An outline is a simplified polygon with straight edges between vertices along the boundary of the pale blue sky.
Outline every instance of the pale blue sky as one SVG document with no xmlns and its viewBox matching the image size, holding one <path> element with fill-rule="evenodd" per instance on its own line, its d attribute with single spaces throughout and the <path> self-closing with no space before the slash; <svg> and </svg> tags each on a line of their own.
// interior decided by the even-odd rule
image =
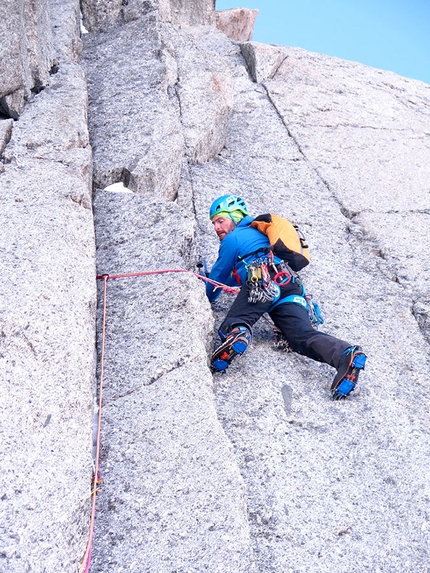
<svg viewBox="0 0 430 573">
<path fill-rule="evenodd" d="M 258 8 L 259 12 L 254 32 L 253 41 L 299 47 L 312 51 L 360 62 L 373 67 L 394 71 L 400 75 L 430 83 L 430 0 L 296 0 L 245 0 L 241 2 L 230 0 L 217 0 L 216 7 L 220 10 L 237 7 Z"/>
</svg>

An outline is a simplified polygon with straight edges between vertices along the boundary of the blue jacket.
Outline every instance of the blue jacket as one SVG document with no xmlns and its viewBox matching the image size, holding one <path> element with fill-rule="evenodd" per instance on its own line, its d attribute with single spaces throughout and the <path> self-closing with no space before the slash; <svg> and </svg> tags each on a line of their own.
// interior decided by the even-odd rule
<svg viewBox="0 0 430 573">
<path fill-rule="evenodd" d="M 243 261 L 238 261 L 238 258 L 256 251 L 261 248 L 269 247 L 270 243 L 266 235 L 249 226 L 254 217 L 246 216 L 237 225 L 234 230 L 227 234 L 221 242 L 217 260 L 210 273 L 209 278 L 229 286 L 239 286 L 237 279 L 231 274 L 235 268 L 243 286 L 246 281 L 246 269 Z M 207 282 L 206 287 L 206 292 L 208 297 L 211 302 L 217 299 L 221 293 L 221 289 L 214 290 L 214 286 Z M 250 257 L 245 260 L 249 261 L 256 257 Z M 275 258 L 278 263 L 280 259 Z"/>
</svg>

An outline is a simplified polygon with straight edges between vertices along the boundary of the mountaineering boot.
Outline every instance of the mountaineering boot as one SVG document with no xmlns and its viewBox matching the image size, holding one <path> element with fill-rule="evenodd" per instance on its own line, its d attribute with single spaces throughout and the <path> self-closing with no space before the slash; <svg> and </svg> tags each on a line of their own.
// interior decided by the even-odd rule
<svg viewBox="0 0 430 573">
<path fill-rule="evenodd" d="M 345 397 L 352 391 L 353 391 L 357 383 L 360 370 L 364 369 L 367 357 L 362 350 L 360 346 L 351 346 L 343 352 L 340 359 L 337 373 L 331 386 L 332 393 L 334 399 L 340 399 Z"/>
<path fill-rule="evenodd" d="M 235 356 L 243 354 L 246 350 L 251 341 L 251 333 L 249 329 L 243 326 L 239 326 L 232 329 L 232 330 L 226 337 L 224 341 L 213 354 L 211 360 L 211 369 L 217 372 L 224 372 L 235 357 Z"/>
</svg>

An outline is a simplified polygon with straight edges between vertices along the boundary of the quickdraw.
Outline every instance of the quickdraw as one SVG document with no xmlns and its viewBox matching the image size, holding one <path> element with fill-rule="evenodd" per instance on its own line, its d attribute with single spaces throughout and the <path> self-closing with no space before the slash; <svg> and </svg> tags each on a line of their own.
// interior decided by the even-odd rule
<svg viewBox="0 0 430 573">
<path fill-rule="evenodd" d="M 270 251 L 262 257 L 257 258 L 248 263 L 244 263 L 247 271 L 247 277 L 246 284 L 248 292 L 248 302 L 254 304 L 258 302 L 271 302 L 275 303 L 279 298 L 281 294 L 280 286 L 284 286 L 292 280 L 292 276 L 286 264 L 282 263 L 279 268 L 275 265 L 273 252 Z M 270 275 L 270 269 L 275 273 L 272 279 Z"/>
<path fill-rule="evenodd" d="M 260 259 L 254 261 L 247 266 L 247 279 L 246 284 L 248 292 L 248 302 L 254 304 L 258 302 L 273 302 L 279 298 L 280 294 L 280 287 L 270 278 L 270 274 L 268 268 L 268 264 Z"/>
</svg>

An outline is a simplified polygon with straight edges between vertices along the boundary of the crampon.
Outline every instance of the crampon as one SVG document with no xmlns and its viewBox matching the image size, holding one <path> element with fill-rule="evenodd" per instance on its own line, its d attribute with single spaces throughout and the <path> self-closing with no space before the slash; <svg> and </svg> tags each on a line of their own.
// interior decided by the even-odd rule
<svg viewBox="0 0 430 573">
<path fill-rule="evenodd" d="M 244 353 L 251 341 L 251 333 L 248 328 L 241 326 L 234 328 L 227 336 L 222 344 L 217 349 L 212 356 L 211 361 L 211 367 L 214 372 L 224 372 L 236 356 Z"/>
<path fill-rule="evenodd" d="M 352 346 L 345 350 L 341 357 L 337 373 L 331 386 L 333 397 L 336 400 L 344 398 L 350 394 L 355 389 L 360 371 L 364 369 L 367 357 L 359 346 Z"/>
</svg>

